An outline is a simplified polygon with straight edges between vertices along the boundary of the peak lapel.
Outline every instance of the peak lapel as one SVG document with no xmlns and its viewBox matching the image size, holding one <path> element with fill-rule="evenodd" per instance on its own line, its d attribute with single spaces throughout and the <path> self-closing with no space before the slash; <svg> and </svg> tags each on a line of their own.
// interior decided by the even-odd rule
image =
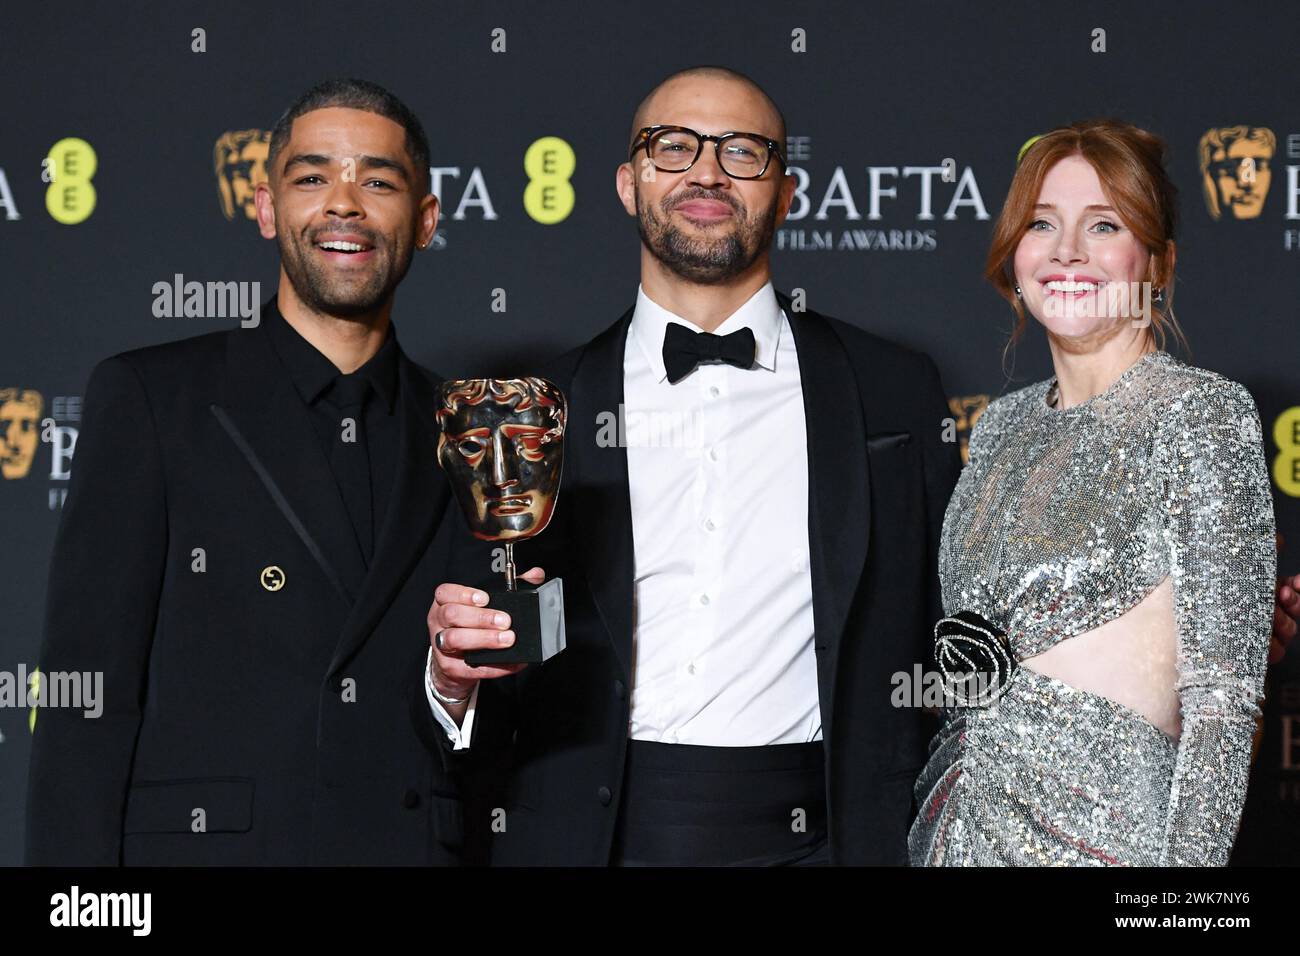
<svg viewBox="0 0 1300 956">
<path fill-rule="evenodd" d="M 809 481 L 809 530 L 812 561 L 815 643 L 828 649 L 832 663 L 837 659 L 844 627 L 862 574 L 869 543 L 870 519 L 870 482 L 866 443 L 866 428 L 856 376 L 842 342 L 822 317 L 791 311 L 788 299 L 784 306 L 796 341 L 805 408 Z"/>
<path fill-rule="evenodd" d="M 626 450 L 619 441 L 612 447 L 601 447 L 597 440 L 602 413 L 611 413 L 620 420 L 624 395 L 624 350 L 632 313 L 630 308 L 617 323 L 590 343 L 579 363 L 569 390 L 570 422 L 581 423 L 582 432 L 575 431 L 573 471 L 561 506 L 570 508 L 576 540 L 570 544 L 581 550 L 592 595 L 627 678 L 631 673 L 634 554 Z"/>
<path fill-rule="evenodd" d="M 275 355 L 264 328 L 232 330 L 227 345 L 227 373 L 222 396 L 212 407 L 213 414 L 268 490 L 277 505 L 345 601 L 351 603 L 365 575 L 365 562 L 309 413 Z"/>
</svg>

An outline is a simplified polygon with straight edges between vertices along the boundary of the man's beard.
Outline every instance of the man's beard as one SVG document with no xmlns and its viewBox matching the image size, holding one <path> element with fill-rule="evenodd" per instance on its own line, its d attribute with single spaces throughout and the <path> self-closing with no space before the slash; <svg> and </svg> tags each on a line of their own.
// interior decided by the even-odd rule
<svg viewBox="0 0 1300 956">
<path fill-rule="evenodd" d="M 776 202 L 752 218 L 744 218 L 744 208 L 731 197 L 701 188 L 691 188 L 665 198 L 658 208 L 642 202 L 640 194 L 636 194 L 638 232 L 645 247 L 668 269 L 686 280 L 700 284 L 720 284 L 743 273 L 770 248 L 776 228 Z M 735 226 L 730 233 L 714 238 L 688 236 L 671 222 L 671 208 L 692 199 L 711 199 L 726 203 L 733 209 Z"/>
<path fill-rule="evenodd" d="M 394 264 L 393 258 L 381 254 L 386 251 L 372 234 L 354 233 L 372 248 L 379 260 L 375 268 L 351 281 L 345 281 L 313 256 L 314 241 L 300 241 L 280 233 L 280 248 L 282 265 L 300 300 L 315 313 L 343 318 L 364 316 L 377 310 L 388 300 L 409 269 L 411 258 L 409 251 L 403 260 Z"/>
</svg>

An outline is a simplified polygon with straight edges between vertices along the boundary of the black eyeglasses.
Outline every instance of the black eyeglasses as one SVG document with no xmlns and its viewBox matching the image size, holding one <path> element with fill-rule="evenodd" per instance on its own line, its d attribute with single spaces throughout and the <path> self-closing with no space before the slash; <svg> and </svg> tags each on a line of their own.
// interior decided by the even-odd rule
<svg viewBox="0 0 1300 956">
<path fill-rule="evenodd" d="M 706 141 L 714 142 L 719 165 L 733 179 L 756 179 L 763 176 L 774 156 L 786 169 L 786 163 L 780 151 L 780 143 L 758 134 L 745 132 L 729 132 L 718 135 L 703 134 L 685 127 L 669 125 L 659 125 L 642 128 L 638 133 L 630 149 L 629 158 L 644 148 L 648 159 L 656 169 L 666 172 L 683 172 L 690 169 L 698 159 Z"/>
</svg>

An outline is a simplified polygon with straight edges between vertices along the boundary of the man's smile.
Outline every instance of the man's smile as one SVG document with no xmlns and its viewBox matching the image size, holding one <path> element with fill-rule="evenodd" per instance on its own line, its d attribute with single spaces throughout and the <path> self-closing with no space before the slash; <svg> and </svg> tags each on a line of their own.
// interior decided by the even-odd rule
<svg viewBox="0 0 1300 956">
<path fill-rule="evenodd" d="M 370 262 L 374 257 L 375 249 L 369 242 L 353 234 L 328 234 L 317 237 L 313 245 L 320 255 L 328 261 L 338 264 L 346 263 L 355 265 Z"/>
</svg>

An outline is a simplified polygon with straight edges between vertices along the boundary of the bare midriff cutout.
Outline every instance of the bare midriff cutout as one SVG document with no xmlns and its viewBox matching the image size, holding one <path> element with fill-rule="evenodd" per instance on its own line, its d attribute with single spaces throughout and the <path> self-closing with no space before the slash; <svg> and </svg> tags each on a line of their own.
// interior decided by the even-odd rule
<svg viewBox="0 0 1300 956">
<path fill-rule="evenodd" d="M 1137 713 L 1176 741 L 1181 735 L 1181 718 L 1177 690 L 1176 637 L 1171 580 L 1167 577 L 1140 602 L 1120 616 L 1088 632 L 1064 639 L 1043 653 L 1019 662 L 1024 667 L 1077 688 L 1109 699 Z"/>
</svg>

